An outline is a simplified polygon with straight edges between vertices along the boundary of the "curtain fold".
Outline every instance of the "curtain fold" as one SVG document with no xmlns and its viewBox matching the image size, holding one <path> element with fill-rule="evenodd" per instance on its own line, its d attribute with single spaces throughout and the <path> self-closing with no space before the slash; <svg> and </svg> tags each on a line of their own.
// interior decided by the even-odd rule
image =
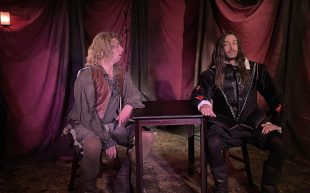
<svg viewBox="0 0 310 193">
<path fill-rule="evenodd" d="M 248 6 L 243 6 L 232 3 L 234 1 L 226 0 L 224 1 L 220 0 L 216 0 L 218 20 L 219 27 L 224 31 L 232 31 L 236 32 L 241 40 L 242 46 L 244 50 L 246 56 L 251 60 L 263 63 L 265 60 L 268 49 L 270 45 L 271 38 L 281 1 L 277 0 L 272 1 L 264 0 L 259 1 L 256 5 Z"/>
<path fill-rule="evenodd" d="M 18 1 L 0 4 L 1 8 L 11 12 L 11 24 L 10 28 L 0 28 L 0 81 L 1 89 L 8 107 L 8 118 L 6 130 L 6 143 L 7 151 L 10 156 L 16 156 L 34 153 L 43 151 L 56 137 L 62 117 L 63 104 L 65 92 L 68 62 L 68 27 L 66 7 L 66 3 L 60 0 L 54 1 L 50 0 L 46 1 L 33 0 L 28 2 Z"/>
<path fill-rule="evenodd" d="M 144 0 L 133 0 L 132 16 L 131 29 L 132 33 L 131 34 L 131 40 L 132 48 L 131 52 L 132 56 L 132 63 L 131 68 L 132 76 L 133 80 L 137 87 L 140 91 L 142 95 L 143 100 L 152 100 L 148 97 L 152 96 L 150 89 L 148 85 L 148 78 L 147 73 L 148 75 L 147 56 L 147 49 L 145 49 L 147 46 L 147 38 L 148 34 L 146 33 L 147 29 L 147 2 Z"/>
<path fill-rule="evenodd" d="M 153 96 L 148 98 L 155 98 L 161 100 L 188 99 L 193 87 L 193 82 L 196 51 L 196 43 L 198 24 L 198 10 L 200 1 L 199 0 L 188 2 L 190 1 L 186 1 L 153 0 L 148 2 L 148 9 L 147 22 L 148 26 L 147 30 L 148 38 L 147 40 L 148 44 L 147 48 L 148 52 L 148 64 L 149 70 L 147 75 L 149 87 L 153 92 Z"/>
<path fill-rule="evenodd" d="M 77 70 L 83 65 L 85 53 L 93 37 L 101 31 L 112 31 L 120 34 L 125 52 L 120 64 L 133 71 L 133 77 L 146 100 L 163 100 L 188 99 L 199 73 L 209 67 L 215 42 L 222 31 L 235 31 L 241 39 L 244 51 L 249 59 L 266 64 L 268 69 L 284 93 L 284 103 L 288 118 L 289 131 L 292 138 L 291 144 L 310 158 L 310 103 L 308 99 L 310 94 L 310 64 L 307 58 L 310 54 L 310 13 L 308 0 L 290 0 L 286 1 L 276 0 L 260 0 L 257 4 L 244 6 L 237 4 L 232 0 L 194 0 L 153 0 L 149 1 L 139 0 L 79 0 L 80 6 L 71 6 L 71 14 L 79 14 L 80 18 L 71 18 L 70 34 L 69 36 L 68 1 L 74 5 L 74 0 L 48 0 L 44 1 L 36 0 L 25 1 L 19 0 L 10 1 L 0 0 L 0 10 L 11 12 L 11 27 L 0 27 L 0 71 L 1 109 L 7 108 L 8 119 L 5 134 L 7 151 L 11 156 L 26 155 L 42 151 L 55 139 L 64 118 L 64 101 L 66 89 L 72 91 L 73 84 Z M 85 34 L 85 41 L 74 42 Z M 67 67 L 71 64 L 71 70 Z"/>
<path fill-rule="evenodd" d="M 309 47 L 310 43 L 310 32 L 309 28 L 310 24 L 310 2 L 306 0 L 292 1 L 290 4 L 290 9 L 289 26 L 287 38 L 286 64 L 285 75 L 284 91 L 286 103 L 288 122 L 291 129 L 290 132 L 297 145 L 298 149 L 310 159 L 310 102 L 309 98 L 310 94 L 310 63 L 308 57 L 310 53 Z"/>
<path fill-rule="evenodd" d="M 131 64 L 131 46 L 130 42 L 131 30 L 132 0 L 104 0 L 106 1 L 98 0 L 83 0 L 82 6 L 83 10 L 83 19 L 85 35 L 85 44 L 86 52 L 94 37 L 100 32 L 104 31 L 117 33 L 121 36 L 122 40 L 121 44 L 124 49 L 124 54 L 121 59 L 120 64 L 128 69 Z"/>
<path fill-rule="evenodd" d="M 214 45 L 221 32 L 226 31 L 235 31 L 241 40 L 242 47 L 245 54 L 249 59 L 266 64 L 268 70 L 275 80 L 283 92 L 284 98 L 284 106 L 287 116 L 287 128 L 289 133 L 288 138 L 290 153 L 292 155 L 296 153 L 297 149 L 302 151 L 308 157 L 310 157 L 309 145 L 310 143 L 310 113 L 308 109 L 310 109 L 309 92 L 309 61 L 305 59 L 309 54 L 309 22 L 309 2 L 305 0 L 293 1 L 284 1 L 276 0 L 272 1 L 262 0 L 254 5 L 242 5 L 230 0 L 221 0 L 209 1 L 205 0 L 206 5 L 202 12 L 203 20 L 201 30 L 203 44 L 200 47 L 201 53 L 197 60 L 199 61 L 198 68 L 199 72 L 203 71 L 209 67 Z M 265 107 L 265 103 L 260 96 L 258 99 L 260 106 Z"/>
</svg>

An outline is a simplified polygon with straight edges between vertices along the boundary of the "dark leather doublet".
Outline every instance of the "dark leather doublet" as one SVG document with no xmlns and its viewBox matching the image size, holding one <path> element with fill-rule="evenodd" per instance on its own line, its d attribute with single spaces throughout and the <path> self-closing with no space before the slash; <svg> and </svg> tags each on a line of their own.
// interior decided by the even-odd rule
<svg viewBox="0 0 310 193">
<path fill-rule="evenodd" d="M 251 63 L 250 76 L 250 81 L 246 83 L 242 80 L 239 68 L 236 66 L 230 65 L 226 65 L 224 72 L 225 73 L 223 86 L 214 90 L 213 101 L 213 109 L 217 117 L 209 119 L 213 122 L 219 124 L 228 129 L 232 129 L 239 125 L 242 125 L 250 129 L 256 128 L 260 122 L 266 118 L 265 113 L 261 110 L 257 108 L 257 72 L 258 68 L 256 63 Z M 212 73 L 215 74 L 215 69 L 211 68 Z"/>
<path fill-rule="evenodd" d="M 260 64 L 250 61 L 249 77 L 249 81 L 245 82 L 241 77 L 240 71 L 238 67 L 229 64 L 224 67 L 224 83 L 222 87 L 216 87 L 215 82 L 215 68 L 213 67 L 205 71 L 200 75 L 197 86 L 195 88 L 192 93 L 192 97 L 193 105 L 197 107 L 200 102 L 204 100 L 212 101 L 213 106 L 213 110 L 217 117 L 208 117 L 209 121 L 216 123 L 227 129 L 232 129 L 237 126 L 242 125 L 250 129 L 258 128 L 261 123 L 266 120 L 265 111 L 258 108 L 257 105 L 257 92 L 259 92 L 265 99 L 269 106 L 269 111 L 274 112 L 277 106 L 281 103 L 282 99 L 281 94 L 277 88 L 268 72 L 263 64 Z"/>
<path fill-rule="evenodd" d="M 227 65 L 224 69 L 225 76 L 224 77 L 224 83 L 223 87 L 216 89 L 215 94 L 213 98 L 214 109 L 215 113 L 221 116 L 227 117 L 232 120 L 239 122 L 240 120 L 242 123 L 249 113 L 253 112 L 256 107 L 256 89 L 255 80 L 256 68 L 256 64 L 253 64 L 250 73 L 250 82 L 245 83 L 242 79 L 238 66 Z M 246 105 L 250 103 L 252 105 Z"/>
</svg>

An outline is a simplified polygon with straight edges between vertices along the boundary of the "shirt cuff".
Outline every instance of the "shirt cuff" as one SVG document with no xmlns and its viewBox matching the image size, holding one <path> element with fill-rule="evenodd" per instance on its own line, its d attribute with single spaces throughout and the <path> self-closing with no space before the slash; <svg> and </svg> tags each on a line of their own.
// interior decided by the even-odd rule
<svg viewBox="0 0 310 193">
<path fill-rule="evenodd" d="M 103 149 L 108 149 L 110 147 L 117 145 L 117 143 L 112 139 L 108 140 L 104 140 L 102 146 Z"/>
<path fill-rule="evenodd" d="M 201 106 L 206 104 L 210 106 L 211 108 L 212 106 L 212 105 L 210 101 L 206 100 L 202 100 L 198 105 L 198 110 L 200 111 Z"/>
</svg>

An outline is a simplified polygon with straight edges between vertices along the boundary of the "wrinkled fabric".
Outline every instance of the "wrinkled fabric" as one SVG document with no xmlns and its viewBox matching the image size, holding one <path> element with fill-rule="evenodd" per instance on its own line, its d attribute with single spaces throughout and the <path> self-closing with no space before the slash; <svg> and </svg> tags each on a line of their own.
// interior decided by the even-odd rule
<svg viewBox="0 0 310 193">
<path fill-rule="evenodd" d="M 243 124 L 251 129 L 257 128 L 259 124 L 265 119 L 265 113 L 258 113 L 259 111 L 257 105 L 257 91 L 264 97 L 270 106 L 270 111 L 275 112 L 275 108 L 282 103 L 282 97 L 279 91 L 275 85 L 271 77 L 263 64 L 258 64 L 251 61 L 250 63 L 251 69 L 250 82 L 246 84 L 240 79 L 238 83 L 236 76 L 231 75 L 239 70 L 230 68 L 225 71 L 225 80 L 222 88 L 217 88 L 214 82 L 215 68 L 211 68 L 201 74 L 197 85 L 192 93 L 192 100 L 195 107 L 203 100 L 213 101 L 213 110 L 217 117 L 209 118 L 212 122 L 219 124 L 227 129 L 231 129 L 240 124 Z M 241 83 L 245 86 L 241 88 L 239 93 L 237 91 Z"/>
<path fill-rule="evenodd" d="M 69 61 L 69 21 L 67 9 L 67 4 L 61 0 L 49 0 L 43 1 L 39 0 L 23 1 L 6 1 L 0 0 L 0 11 L 6 10 L 11 13 L 11 26 L 7 27 L 0 27 L 0 88 L 6 103 L 8 116 L 5 133 L 6 151 L 9 156 L 38 155 L 38 160 L 47 156 L 39 156 L 46 153 L 47 149 L 57 136 L 63 119 L 63 113 L 68 75 Z"/>
<path fill-rule="evenodd" d="M 128 104 L 135 108 L 140 108 L 144 107 L 140 99 L 140 93 L 133 83 L 128 73 L 125 74 L 123 85 L 123 91 L 122 96 L 119 94 L 120 89 L 109 86 L 109 93 L 113 93 L 112 89 L 116 89 L 119 91 L 114 95 L 110 94 L 109 96 L 104 99 L 109 102 L 105 110 L 103 118 L 100 118 L 96 107 L 97 103 L 97 96 L 96 91 L 101 91 L 100 89 L 96 90 L 92 71 L 99 70 L 90 66 L 81 70 L 76 80 L 74 92 L 75 99 L 75 103 L 71 112 L 69 115 L 69 123 L 74 127 L 84 127 L 90 131 L 93 134 L 101 139 L 105 148 L 111 147 L 117 143 L 112 139 L 110 135 L 106 130 L 103 125 L 114 120 L 117 115 L 120 102 L 120 97 L 122 97 L 123 104 L 124 105 Z M 104 74 L 101 78 L 105 81 L 110 81 L 105 79 L 104 78 Z M 90 133 L 84 132 L 88 135 Z"/>
</svg>

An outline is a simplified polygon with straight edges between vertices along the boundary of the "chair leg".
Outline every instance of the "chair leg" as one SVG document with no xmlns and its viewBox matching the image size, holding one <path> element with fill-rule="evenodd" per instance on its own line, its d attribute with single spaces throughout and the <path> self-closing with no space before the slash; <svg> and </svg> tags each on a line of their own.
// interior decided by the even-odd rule
<svg viewBox="0 0 310 193">
<path fill-rule="evenodd" d="M 227 168 L 229 165 L 229 157 L 231 157 L 236 160 L 243 162 L 245 164 L 245 168 L 248 182 L 249 185 L 254 185 L 254 184 L 251 171 L 249 155 L 248 154 L 247 146 L 246 144 L 242 144 L 241 147 L 242 149 L 243 159 L 234 155 L 230 154 L 228 149 L 223 150 L 223 155 L 226 166 Z"/>
<path fill-rule="evenodd" d="M 249 185 L 254 185 L 251 171 L 250 162 L 248 153 L 247 146 L 246 144 L 242 144 L 241 146 L 242 148 L 243 158 L 245 166 L 246 174 L 247 172 L 247 177 Z"/>
<path fill-rule="evenodd" d="M 191 126 L 188 130 L 188 171 L 189 175 L 193 175 L 194 174 L 195 164 L 195 154 L 194 137 L 194 126 Z"/>
<path fill-rule="evenodd" d="M 81 151 L 82 150 L 78 148 L 74 150 L 74 155 L 71 168 L 71 172 L 70 181 L 68 187 L 68 191 L 71 192 L 75 189 L 75 182 L 77 174 L 77 171 L 79 167 L 79 161 L 80 163 L 82 156 Z M 102 164 L 103 166 L 102 159 L 102 153 L 101 151 L 100 158 L 100 170 L 98 174 L 98 176 L 99 178 L 103 176 L 103 169 Z M 117 169 L 119 169 L 121 164 L 120 159 L 118 153 L 117 153 L 116 157 L 114 160 L 115 164 Z M 127 149 L 126 156 L 128 156 L 128 153 L 129 149 Z"/>
<path fill-rule="evenodd" d="M 71 174 L 70 181 L 68 187 L 68 191 L 71 192 L 74 190 L 74 186 L 76 177 L 77 170 L 79 166 L 80 154 L 80 152 L 75 152 L 74 155 L 73 162 L 72 160 Z"/>
</svg>

